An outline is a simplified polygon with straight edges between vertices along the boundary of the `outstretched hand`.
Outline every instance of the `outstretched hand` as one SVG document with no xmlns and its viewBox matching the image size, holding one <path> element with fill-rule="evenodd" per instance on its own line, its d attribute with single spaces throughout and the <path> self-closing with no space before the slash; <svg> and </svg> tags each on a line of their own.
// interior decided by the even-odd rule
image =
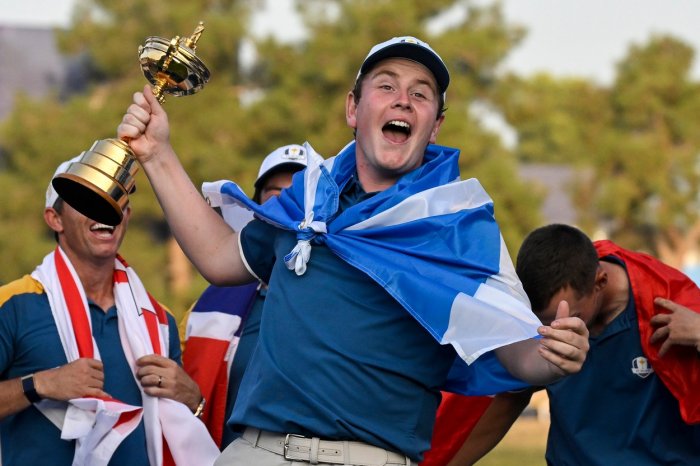
<svg viewBox="0 0 700 466">
<path fill-rule="evenodd" d="M 589 332 L 584 322 L 579 317 L 570 317 L 569 304 L 565 301 L 561 301 L 557 308 L 555 319 L 550 326 L 541 326 L 537 331 L 542 337 L 539 352 L 542 357 L 554 366 L 560 375 L 572 374 L 580 371 L 589 349 Z"/>
<path fill-rule="evenodd" d="M 655 344 L 661 343 L 658 355 L 663 356 L 673 345 L 694 346 L 700 351 L 700 314 L 686 307 L 664 298 L 655 298 L 654 304 L 670 312 L 655 315 L 651 318 L 650 322 L 652 326 L 657 327 L 650 338 L 650 343 Z"/>
<path fill-rule="evenodd" d="M 174 360 L 153 354 L 139 358 L 136 362 L 138 368 L 136 375 L 144 390 L 148 395 L 176 400 L 186 405 L 194 412 L 202 397 L 198 385 Z"/>
<path fill-rule="evenodd" d="M 150 86 L 146 85 L 143 91 L 134 93 L 133 102 L 129 107 L 117 129 L 117 134 L 120 139 L 128 141 L 131 148 L 141 164 L 146 163 L 169 146 L 169 127 L 167 115 L 153 94 Z"/>
</svg>

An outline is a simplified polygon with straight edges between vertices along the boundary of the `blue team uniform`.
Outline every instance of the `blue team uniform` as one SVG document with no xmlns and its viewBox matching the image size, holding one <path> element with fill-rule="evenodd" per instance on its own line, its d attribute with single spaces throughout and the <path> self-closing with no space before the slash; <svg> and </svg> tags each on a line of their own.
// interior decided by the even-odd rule
<svg viewBox="0 0 700 466">
<path fill-rule="evenodd" d="M 456 355 L 451 346 L 441 346 L 408 312 L 371 278 L 339 258 L 322 244 L 315 244 L 313 255 L 305 275 L 298 276 L 286 269 L 282 259 L 297 243 L 296 235 L 256 220 L 242 230 L 241 243 L 245 259 L 258 277 L 270 285 L 262 316 L 261 337 L 242 381 L 230 423 L 244 425 L 275 432 L 320 435 L 328 439 L 353 439 L 406 454 L 417 462 L 429 447 L 436 409 L 440 399 L 439 388 L 444 382 Z M 346 186 L 340 198 L 341 210 L 369 197 L 353 178 Z"/>
<path fill-rule="evenodd" d="M 39 371 L 65 365 L 67 361 L 47 298 L 40 284 L 29 276 L 25 277 L 0 288 L 0 380 L 8 380 Z M 2 466 L 50 464 L 57 465 L 72 465 L 75 449 L 75 442 L 61 440 L 59 429 L 34 407 L 30 407 L 0 420 L 0 438 L 2 442 Z M 129 404 L 142 406 L 141 394 L 122 349 L 118 328 L 117 310 L 115 305 L 105 312 L 93 303 L 89 303 L 93 334 L 103 362 L 105 375 L 104 390 L 113 397 Z M 144 425 L 142 421 L 137 428 L 120 444 L 110 461 L 109 465 L 149 466 Z M 170 338 L 170 358 L 180 363 L 180 351 L 177 327 L 172 316 L 168 313 Z"/>
<path fill-rule="evenodd" d="M 600 335 L 590 338 L 590 350 L 581 372 L 566 377 L 547 387 L 550 401 L 551 425 L 548 439 L 546 457 L 548 464 L 559 466 L 581 465 L 590 466 L 629 465 L 639 466 L 666 465 L 700 465 L 700 425 L 688 425 L 681 418 L 677 401 L 654 372 L 650 368 L 642 349 L 634 298 L 631 292 L 627 308 L 610 323 Z M 607 259 L 624 266 L 622 262 L 614 258 Z"/>
</svg>

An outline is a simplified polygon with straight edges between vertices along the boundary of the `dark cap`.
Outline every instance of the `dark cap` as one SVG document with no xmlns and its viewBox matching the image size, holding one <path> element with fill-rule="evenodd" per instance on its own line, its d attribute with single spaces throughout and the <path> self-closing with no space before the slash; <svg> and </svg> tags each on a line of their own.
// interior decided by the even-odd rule
<svg viewBox="0 0 700 466">
<path fill-rule="evenodd" d="M 414 61 L 423 65 L 434 75 L 439 91 L 444 94 L 447 89 L 450 80 L 449 73 L 445 64 L 439 55 L 426 43 L 412 36 L 403 36 L 401 37 L 395 37 L 389 40 L 376 45 L 370 50 L 361 67 L 357 77 L 367 72 L 380 61 L 389 58 L 404 58 Z"/>
</svg>

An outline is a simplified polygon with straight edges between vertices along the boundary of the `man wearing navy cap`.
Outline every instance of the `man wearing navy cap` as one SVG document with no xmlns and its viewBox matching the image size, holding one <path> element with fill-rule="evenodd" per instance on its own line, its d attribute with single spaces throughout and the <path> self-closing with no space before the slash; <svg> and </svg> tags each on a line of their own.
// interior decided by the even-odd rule
<svg viewBox="0 0 700 466">
<path fill-rule="evenodd" d="M 459 181 L 458 150 L 436 145 L 450 73 L 441 58 L 425 43 L 413 37 L 398 37 L 372 47 L 346 99 L 346 121 L 356 137 L 337 154 L 322 163 L 310 160 L 303 176 L 297 175 L 290 189 L 259 207 L 232 183 L 221 183 L 219 195 L 254 210 L 257 217 L 238 234 L 209 209 L 189 180 L 168 141 L 167 116 L 148 90 L 136 94 L 118 129 L 119 137 L 131 137 L 131 145 L 149 178 L 179 243 L 203 275 L 215 284 L 247 283 L 255 277 L 271 285 L 265 304 L 258 343 L 244 377 L 230 423 L 248 427 L 223 453 L 216 464 L 292 465 L 301 463 L 360 465 L 414 465 L 428 448 L 441 388 L 468 394 L 486 394 L 550 382 L 580 369 L 588 349 L 587 331 L 581 319 L 570 317 L 564 302 L 551 326 L 543 327 L 532 313 L 494 219 L 492 202 L 476 180 Z"/>
</svg>

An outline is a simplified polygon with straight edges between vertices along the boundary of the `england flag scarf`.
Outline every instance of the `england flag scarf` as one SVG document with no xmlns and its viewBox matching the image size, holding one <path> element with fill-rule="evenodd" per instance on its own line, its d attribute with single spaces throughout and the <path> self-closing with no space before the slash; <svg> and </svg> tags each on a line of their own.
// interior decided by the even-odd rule
<svg viewBox="0 0 700 466">
<path fill-rule="evenodd" d="M 298 243 L 284 259 L 288 268 L 300 276 L 305 272 L 314 244 L 324 244 L 339 257 L 371 277 L 402 305 L 440 344 L 452 344 L 458 355 L 445 385 L 444 390 L 470 395 L 492 394 L 526 387 L 526 383 L 511 376 L 498 361 L 492 349 L 537 336 L 537 329 L 541 324 L 531 310 L 495 220 L 492 201 L 476 179 L 458 181 L 458 150 L 436 145 L 427 146 L 423 165 L 400 178 L 395 185 L 339 213 L 339 197 L 346 184 L 356 173 L 355 143 L 351 142 L 339 154 L 320 163 L 312 148 L 306 143 L 308 168 L 295 175 L 291 187 L 261 206 L 252 202 L 238 186 L 228 181 L 203 184 L 203 193 L 212 205 L 240 204 L 253 211 L 258 218 L 280 228 L 296 232 Z"/>
<path fill-rule="evenodd" d="M 141 388 L 143 407 L 132 406 L 115 399 L 81 398 L 64 403 L 45 399 L 34 405 L 61 430 L 61 439 L 77 441 L 73 465 L 97 466 L 106 465 L 121 442 L 144 420 L 149 461 L 152 466 L 167 464 L 213 464 L 219 452 L 202 423 L 182 404 L 172 400 L 148 396 Z M 61 248 L 57 247 L 31 275 L 41 283 L 48 298 L 51 309 L 68 362 L 84 357 L 99 359 L 99 350 L 92 335 L 89 309 L 86 296 L 78 276 L 70 261 Z M 135 377 L 136 359 L 149 354 L 168 355 L 168 321 L 164 311 L 147 292 L 136 273 L 118 256 L 115 260 L 114 293 L 118 317 L 119 333 L 124 353 Z"/>
</svg>

